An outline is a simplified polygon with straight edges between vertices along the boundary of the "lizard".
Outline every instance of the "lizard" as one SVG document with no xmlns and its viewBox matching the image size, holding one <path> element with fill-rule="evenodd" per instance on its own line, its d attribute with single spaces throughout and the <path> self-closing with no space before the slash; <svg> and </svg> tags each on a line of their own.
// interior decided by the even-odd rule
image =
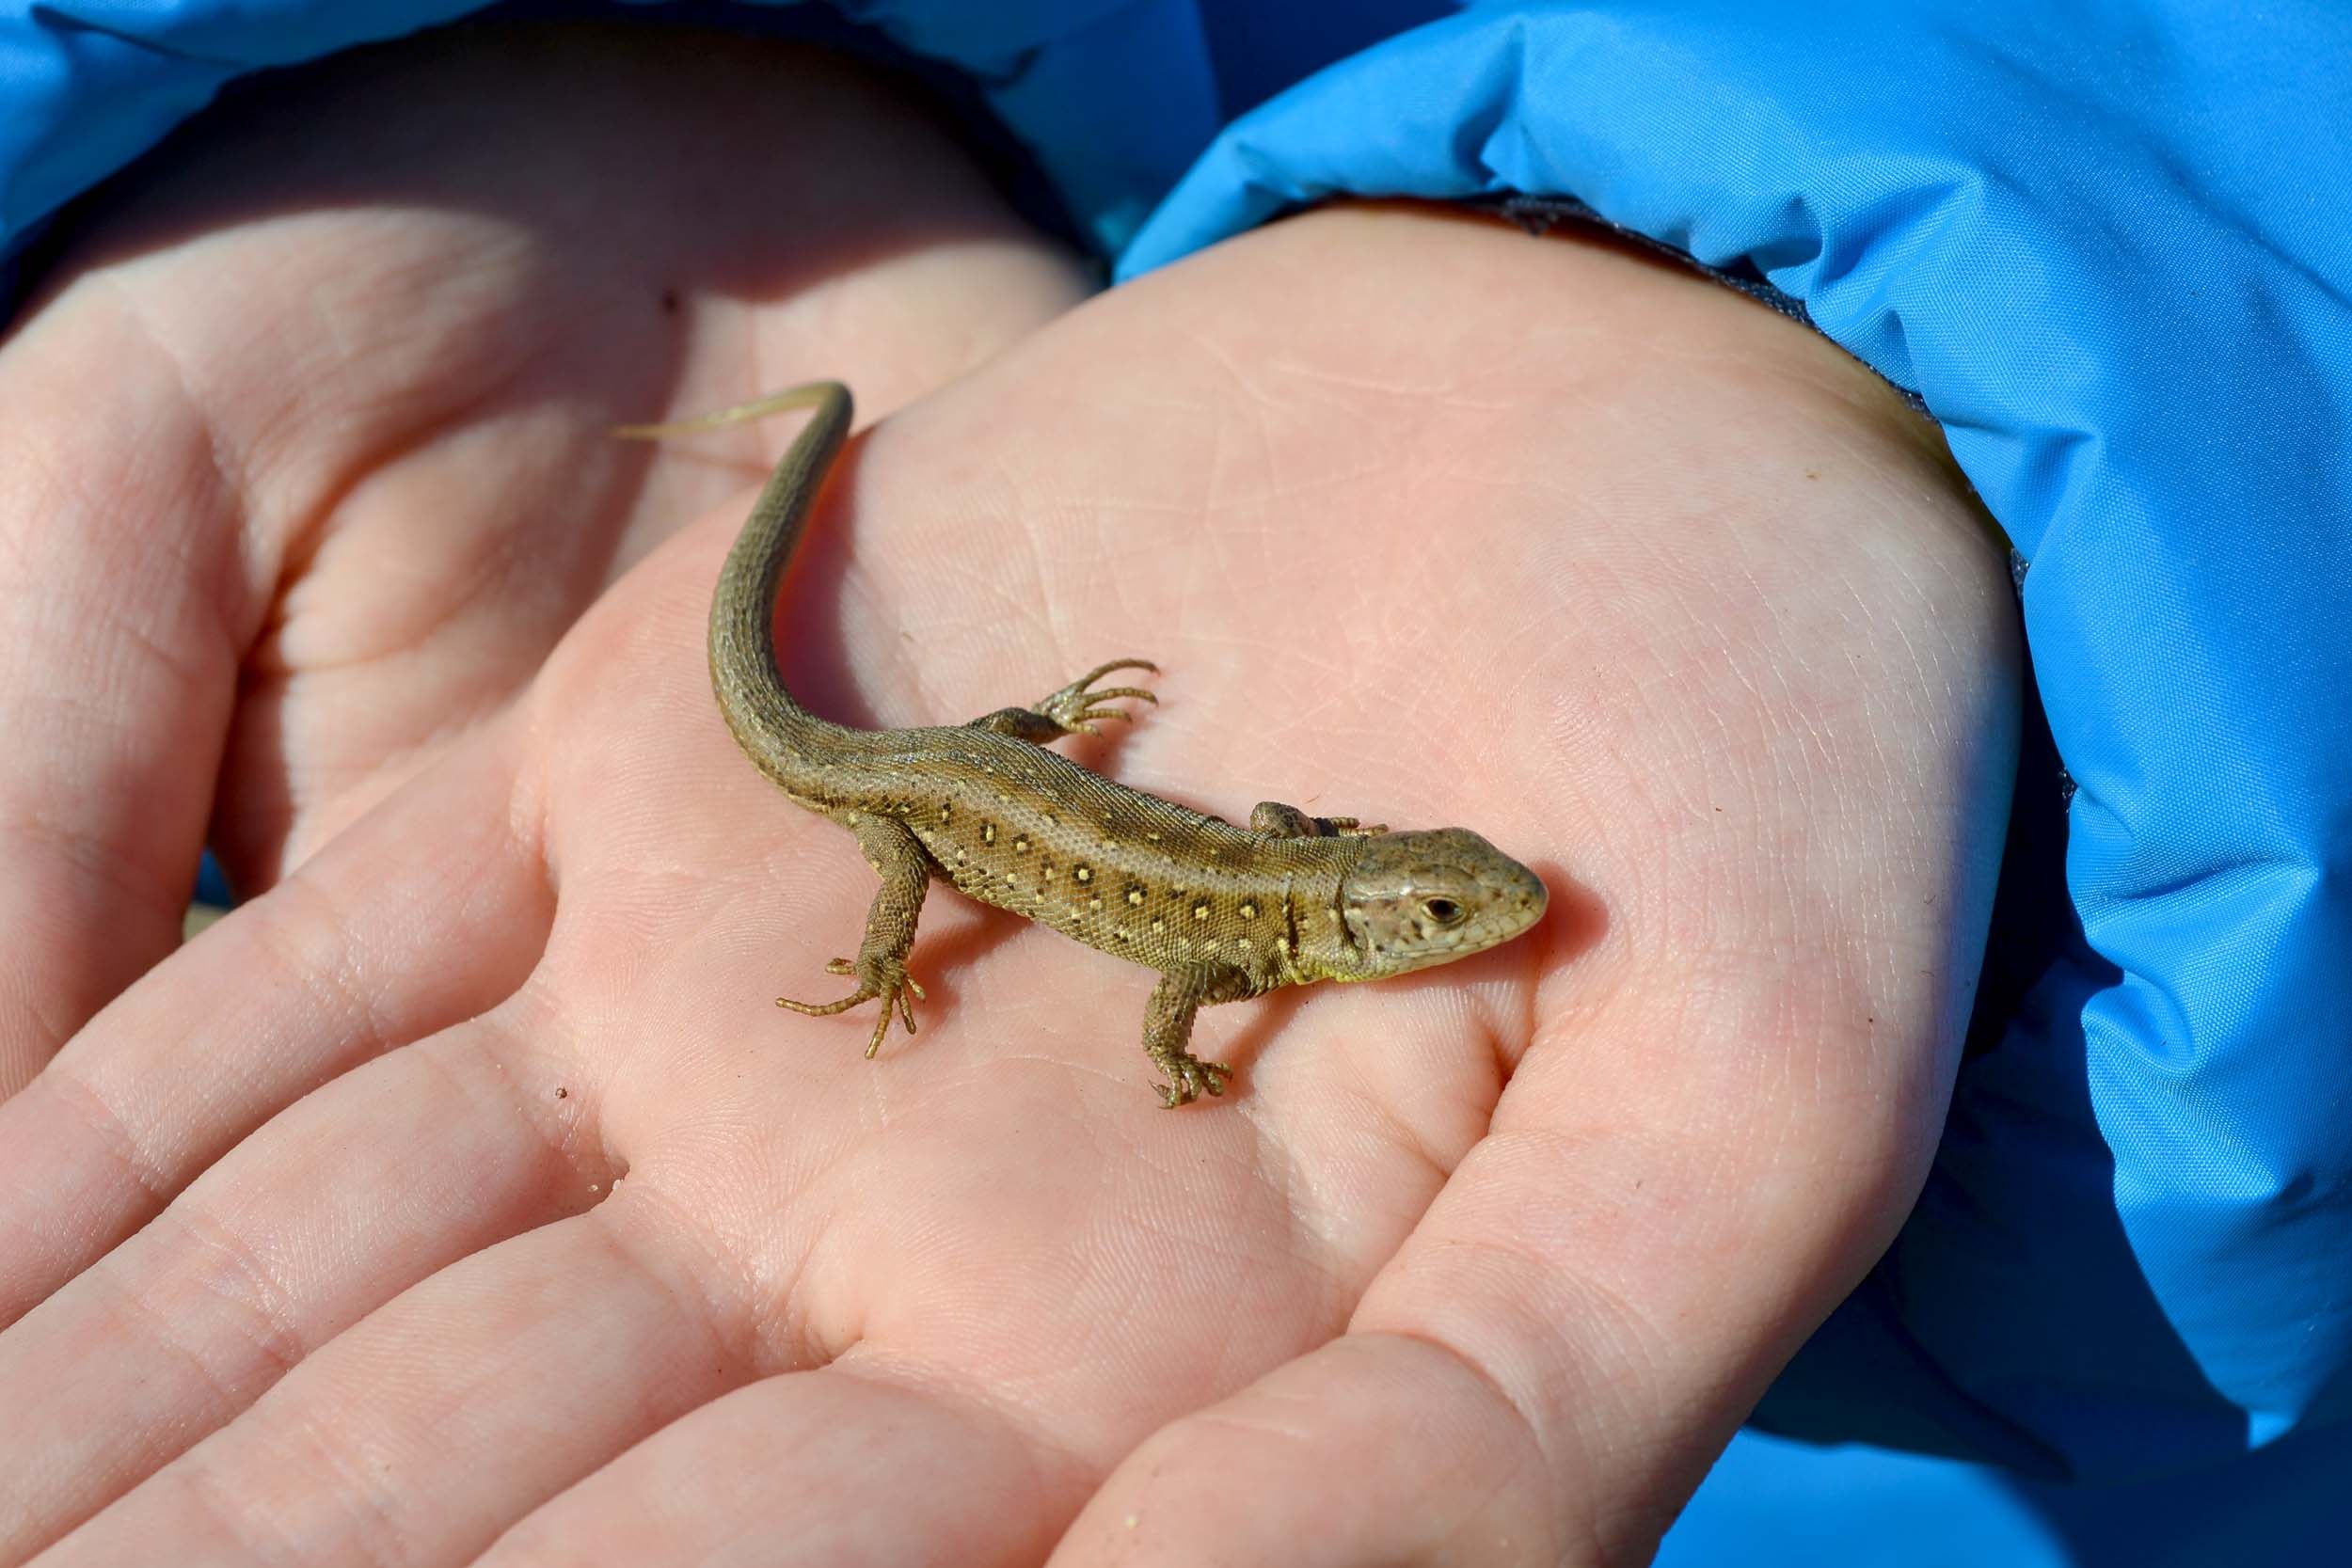
<svg viewBox="0 0 2352 1568">
<path fill-rule="evenodd" d="M 777 668 L 773 628 L 780 587 L 794 546 L 853 420 L 852 394 L 842 383 L 825 380 L 677 422 L 620 427 L 616 435 L 655 439 L 807 406 L 814 412 L 773 468 L 723 562 L 709 612 L 708 660 L 717 705 L 740 750 L 794 802 L 850 830 L 880 880 L 855 957 L 832 959 L 826 972 L 855 982 L 850 994 L 822 1004 L 778 997 L 777 1006 L 817 1017 L 881 1004 L 866 1056 L 876 1055 L 896 1015 L 914 1034 L 913 1002 L 926 997 L 907 967 L 919 915 L 933 879 L 1160 975 L 1144 1011 L 1143 1050 L 1168 1081 L 1153 1086 L 1168 1109 L 1222 1092 L 1233 1069 L 1193 1054 L 1188 1044 L 1200 1008 L 1310 982 L 1375 980 L 1460 958 L 1512 940 L 1540 920 L 1548 901 L 1543 879 L 1466 828 L 1395 832 L 1271 801 L 1257 804 L 1246 828 L 1121 784 L 1045 748 L 1047 743 L 1136 713 L 1119 703 L 1158 701 L 1143 688 L 1095 684 L 1121 671 L 1158 672 L 1140 657 L 1110 660 L 1027 706 L 1005 707 L 963 725 L 872 730 L 837 725 L 807 711 L 787 688 Z"/>
</svg>

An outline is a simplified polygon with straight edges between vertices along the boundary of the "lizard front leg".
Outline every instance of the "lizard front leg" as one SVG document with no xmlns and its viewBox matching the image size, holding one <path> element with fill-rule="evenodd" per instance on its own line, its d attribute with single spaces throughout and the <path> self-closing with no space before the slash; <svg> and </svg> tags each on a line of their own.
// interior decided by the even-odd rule
<svg viewBox="0 0 2352 1568">
<path fill-rule="evenodd" d="M 1250 819 L 1250 831 L 1273 838 L 1301 838 L 1376 835 L 1388 832 L 1385 824 L 1363 827 L 1353 817 L 1318 817 L 1310 816 L 1296 807 L 1277 801 L 1262 801 L 1253 808 Z"/>
<path fill-rule="evenodd" d="M 1135 721 L 1134 711 L 1104 704 L 1124 697 L 1155 704 L 1158 698 L 1149 690 L 1126 686 L 1091 690 L 1092 683 L 1116 671 L 1133 669 L 1157 673 L 1157 666 L 1146 660 L 1130 658 L 1107 662 L 1039 701 L 1033 707 L 1006 707 L 974 721 L 974 727 L 990 729 L 1006 736 L 1041 745 L 1073 733 L 1101 734 L 1096 721 L 1106 719 Z"/>
<path fill-rule="evenodd" d="M 834 958 L 826 966 L 828 973 L 855 978 L 858 989 L 846 998 L 818 1005 L 777 997 L 776 1006 L 811 1016 L 830 1016 L 879 998 L 882 1008 L 865 1055 L 874 1057 L 897 1011 L 910 1035 L 916 1031 L 910 998 L 922 999 L 926 993 L 907 974 L 906 963 L 930 879 L 930 863 L 912 832 L 898 820 L 860 815 L 854 831 L 868 861 L 882 879 L 869 910 L 864 938 L 855 959 Z"/>
<path fill-rule="evenodd" d="M 1169 1085 L 1154 1085 L 1166 1107 L 1172 1109 L 1191 1101 L 1203 1093 L 1217 1097 L 1233 1071 L 1228 1065 L 1198 1058 L 1189 1052 L 1188 1043 L 1197 1013 L 1202 1006 L 1241 999 L 1253 994 L 1247 977 L 1238 971 L 1196 967 L 1165 973 L 1147 1004 L 1142 1044 L 1149 1057 L 1169 1078 Z"/>
</svg>

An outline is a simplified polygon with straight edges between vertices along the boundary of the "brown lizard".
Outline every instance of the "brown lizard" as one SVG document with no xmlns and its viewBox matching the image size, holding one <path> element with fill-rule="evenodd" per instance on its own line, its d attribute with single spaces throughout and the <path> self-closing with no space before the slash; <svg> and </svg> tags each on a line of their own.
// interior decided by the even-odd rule
<svg viewBox="0 0 2352 1568">
<path fill-rule="evenodd" d="M 1315 981 L 1376 979 L 1463 958 L 1515 938 L 1541 918 L 1548 892 L 1539 878 L 1466 829 L 1392 832 L 1267 801 L 1254 808 L 1248 830 L 1115 783 L 1043 748 L 1045 743 L 1131 714 L 1117 700 L 1157 701 L 1142 689 L 1093 685 L 1115 671 L 1157 669 L 1132 657 L 1104 664 L 1028 707 L 1006 707 L 965 725 L 870 731 L 835 725 L 806 711 L 780 680 L 772 626 L 779 585 L 798 535 L 852 421 L 851 395 L 842 384 L 822 381 L 688 421 L 624 429 L 631 436 L 662 436 L 812 405 L 815 414 L 780 460 L 724 562 L 709 618 L 709 661 L 719 707 L 739 746 L 795 802 L 852 831 L 881 880 L 856 958 L 833 959 L 827 972 L 855 980 L 851 994 L 822 1005 L 778 998 L 777 1006 L 825 1016 L 878 1000 L 882 1007 L 866 1053 L 875 1055 L 896 1013 L 914 1033 L 912 1000 L 925 996 L 906 967 L 920 911 L 931 879 L 1162 974 L 1145 1010 L 1143 1048 L 1170 1082 L 1156 1088 L 1168 1108 L 1221 1092 L 1232 1069 L 1192 1055 L 1187 1044 L 1199 1007 Z"/>
</svg>

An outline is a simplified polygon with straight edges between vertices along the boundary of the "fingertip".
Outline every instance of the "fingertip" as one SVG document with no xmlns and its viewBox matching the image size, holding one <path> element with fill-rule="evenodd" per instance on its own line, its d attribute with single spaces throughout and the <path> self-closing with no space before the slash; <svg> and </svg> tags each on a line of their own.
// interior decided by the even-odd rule
<svg viewBox="0 0 2352 1568">
<path fill-rule="evenodd" d="M 1583 1549 L 1591 1534 L 1575 1527 L 1575 1499 L 1554 1496 L 1527 1427 L 1486 1383 L 1439 1348 L 1391 1335 L 1349 1335 L 1279 1369 L 1240 1392 L 1162 1429 L 1127 1457 L 1081 1513 L 1049 1560 L 1049 1568 L 1152 1568 L 1205 1562 L 1282 1562 L 1289 1568 L 1356 1568 L 1365 1562 L 1406 1565 L 1473 1561 L 1495 1568 L 1603 1560 Z M 1235 1496 L 1234 1477 L 1248 1477 L 1246 1497 Z"/>
</svg>

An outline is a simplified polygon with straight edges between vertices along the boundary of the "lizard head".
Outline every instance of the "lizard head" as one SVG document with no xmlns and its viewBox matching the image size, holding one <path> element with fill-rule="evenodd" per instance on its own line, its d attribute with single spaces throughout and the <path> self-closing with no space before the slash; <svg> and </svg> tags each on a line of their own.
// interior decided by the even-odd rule
<svg viewBox="0 0 2352 1568">
<path fill-rule="evenodd" d="M 1375 835 L 1362 839 L 1363 850 L 1341 883 L 1339 908 L 1355 958 L 1354 972 L 1334 978 L 1375 979 L 1447 962 L 1496 946 L 1522 933 L 1541 918 L 1549 899 L 1545 884 L 1534 874 L 1467 829 L 1441 829 Z"/>
</svg>

